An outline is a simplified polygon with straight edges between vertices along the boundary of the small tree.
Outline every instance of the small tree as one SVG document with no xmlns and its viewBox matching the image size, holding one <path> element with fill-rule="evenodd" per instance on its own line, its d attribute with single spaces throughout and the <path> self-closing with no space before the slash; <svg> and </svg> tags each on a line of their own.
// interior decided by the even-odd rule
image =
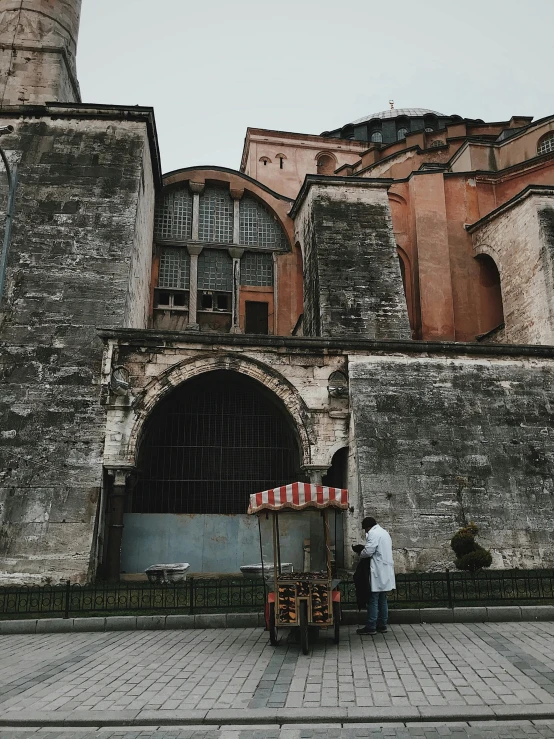
<svg viewBox="0 0 554 739">
<path fill-rule="evenodd" d="M 456 532 L 452 538 L 450 544 L 456 556 L 455 565 L 459 570 L 466 570 L 472 573 L 484 568 L 490 567 L 492 560 L 492 556 L 490 551 L 486 550 L 474 541 L 479 529 L 472 521 L 467 525 Z"/>
</svg>

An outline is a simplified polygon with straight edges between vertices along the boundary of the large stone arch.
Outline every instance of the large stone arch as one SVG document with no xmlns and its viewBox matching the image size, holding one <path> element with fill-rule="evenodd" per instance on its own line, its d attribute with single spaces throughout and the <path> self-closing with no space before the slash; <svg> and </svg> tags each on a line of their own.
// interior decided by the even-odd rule
<svg viewBox="0 0 554 739">
<path fill-rule="evenodd" d="M 309 465 L 312 460 L 312 446 L 314 442 L 314 435 L 309 411 L 300 393 L 283 375 L 264 363 L 246 356 L 233 353 L 226 353 L 213 356 L 197 355 L 186 359 L 172 366 L 151 381 L 134 401 L 135 416 L 129 439 L 126 457 L 136 463 L 141 437 L 145 424 L 153 409 L 169 393 L 184 382 L 205 373 L 220 370 L 234 371 L 253 379 L 275 394 L 292 419 L 299 443 L 302 465 Z"/>
</svg>

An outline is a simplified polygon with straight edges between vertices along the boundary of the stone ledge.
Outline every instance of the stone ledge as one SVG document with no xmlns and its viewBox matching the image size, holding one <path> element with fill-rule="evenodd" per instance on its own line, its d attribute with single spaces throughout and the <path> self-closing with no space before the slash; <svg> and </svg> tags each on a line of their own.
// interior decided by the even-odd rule
<svg viewBox="0 0 554 739">
<path fill-rule="evenodd" d="M 265 628 L 264 613 L 252 613 L 159 615 L 91 617 L 30 619 L 0 621 L 0 634 L 87 632 L 133 630 L 209 629 L 214 628 Z M 554 621 L 554 605 L 528 606 L 461 607 L 457 608 L 399 609 L 390 611 L 389 620 L 391 625 L 398 625 L 432 623 L 461 623 L 527 621 Z M 365 623 L 365 611 L 345 610 L 343 614 L 343 625 L 359 625 Z"/>
</svg>

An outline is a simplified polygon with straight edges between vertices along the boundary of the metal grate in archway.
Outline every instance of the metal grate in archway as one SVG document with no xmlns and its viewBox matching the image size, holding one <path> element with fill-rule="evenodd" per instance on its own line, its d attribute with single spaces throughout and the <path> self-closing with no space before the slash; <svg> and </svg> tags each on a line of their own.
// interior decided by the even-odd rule
<svg viewBox="0 0 554 739">
<path fill-rule="evenodd" d="M 250 493 L 300 479 L 300 461 L 298 447 L 292 427 L 285 413 L 260 384 L 235 372 L 219 371 L 206 374 L 187 382 L 173 392 L 152 414 L 141 446 L 137 484 L 130 500 L 130 513 L 245 514 Z"/>
</svg>

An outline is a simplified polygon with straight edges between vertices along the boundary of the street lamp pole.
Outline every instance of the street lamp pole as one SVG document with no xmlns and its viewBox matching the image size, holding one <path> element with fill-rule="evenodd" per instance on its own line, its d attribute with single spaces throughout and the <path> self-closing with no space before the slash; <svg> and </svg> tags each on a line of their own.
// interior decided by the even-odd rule
<svg viewBox="0 0 554 739">
<path fill-rule="evenodd" d="M 17 182 L 17 169 L 15 165 L 11 168 L 5 153 L 1 146 L 0 148 L 0 156 L 5 167 L 8 184 L 8 201 L 5 219 L 3 244 L 0 262 L 0 303 L 3 297 L 6 271 L 13 219 L 15 200 L 15 193 Z M 14 132 L 14 126 L 9 125 L 0 127 L 0 136 Z"/>
</svg>

